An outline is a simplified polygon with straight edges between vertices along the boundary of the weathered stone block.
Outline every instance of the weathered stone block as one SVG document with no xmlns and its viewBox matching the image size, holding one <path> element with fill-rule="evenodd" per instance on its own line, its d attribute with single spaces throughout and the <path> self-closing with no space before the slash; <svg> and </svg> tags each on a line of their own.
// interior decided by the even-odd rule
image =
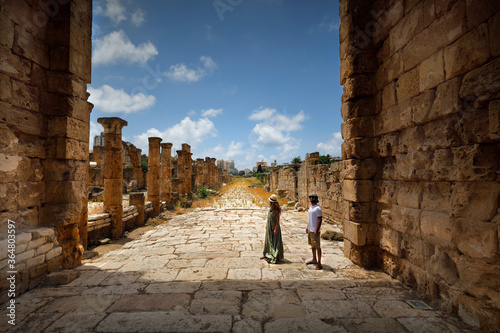
<svg viewBox="0 0 500 333">
<path fill-rule="evenodd" d="M 419 87 L 421 93 L 427 90 L 435 87 L 444 81 L 444 69 L 443 50 L 440 50 L 432 55 L 421 63 L 418 68 L 419 70 Z"/>
<path fill-rule="evenodd" d="M 342 145 L 344 159 L 351 159 L 353 158 L 358 159 L 373 158 L 377 157 L 376 154 L 376 140 L 373 138 L 355 138 L 344 141 Z"/>
<path fill-rule="evenodd" d="M 489 20 L 489 34 L 490 38 L 489 43 L 490 47 L 490 51 L 493 56 L 497 56 L 500 55 L 500 43 L 498 43 L 498 40 L 500 40 L 500 12 L 499 12 Z"/>
<path fill-rule="evenodd" d="M 420 224 L 421 234 L 422 238 L 429 242 L 442 246 L 446 248 L 452 246 L 452 232 L 454 228 L 449 214 L 445 213 L 428 211 L 422 211 L 420 218 Z"/>
<path fill-rule="evenodd" d="M 44 202 L 45 196 L 45 182 L 19 182 L 18 185 L 19 196 L 18 199 L 18 206 L 20 209 L 23 208 L 37 206 Z"/>
<path fill-rule="evenodd" d="M 12 105 L 24 109 L 32 111 L 37 112 L 39 111 L 40 97 L 39 89 L 36 87 L 28 85 L 16 80 L 12 80 Z"/>
<path fill-rule="evenodd" d="M 422 127 L 424 135 L 421 144 L 422 149 L 426 150 L 430 150 L 441 149 L 456 146 L 458 146 L 462 143 L 458 131 L 457 118 L 445 118 L 441 119 L 438 119 L 428 123 L 424 124 Z"/>
<path fill-rule="evenodd" d="M 375 114 L 376 104 L 375 100 L 372 98 L 366 98 L 353 101 L 349 101 L 342 103 L 341 108 L 341 112 L 343 120 L 345 121 L 350 118 L 357 117 L 363 117 L 370 116 Z"/>
<path fill-rule="evenodd" d="M 474 258 L 493 258 L 497 252 L 498 246 L 498 234 L 497 225 L 488 222 L 484 222 L 467 219 L 456 219 L 456 227 L 453 238 L 456 240 L 458 250 L 467 255 Z"/>
<path fill-rule="evenodd" d="M 421 204 L 421 208 L 424 210 L 441 212 L 446 213 L 450 212 L 451 202 L 451 182 L 424 182 L 422 185 L 423 190 Z"/>
<path fill-rule="evenodd" d="M 122 203 L 122 190 L 123 184 L 121 179 L 104 179 L 104 185 L 105 189 L 104 194 L 104 201 L 106 204 L 113 205 L 121 205 Z"/>
<path fill-rule="evenodd" d="M 470 30 L 482 23 L 496 13 L 500 12 L 500 2 L 493 0 L 484 0 L 480 1 L 466 0 L 466 8 L 467 26 L 469 30 Z"/>
<path fill-rule="evenodd" d="M 406 234 L 402 234 L 402 242 L 401 247 L 402 257 L 407 259 L 414 264 L 424 269 L 423 241 L 419 238 Z"/>
<path fill-rule="evenodd" d="M 10 48 L 8 48 L 4 45 L 0 45 L 0 59 L 3 59 L 0 63 L 0 71 L 9 76 L 16 79 L 26 83 L 30 83 L 31 63 L 26 59 L 18 56 L 12 53 Z"/>
<path fill-rule="evenodd" d="M 396 190 L 397 182 L 395 181 L 386 180 L 382 181 L 378 181 L 374 182 L 374 200 L 380 204 L 396 204 Z"/>
<path fill-rule="evenodd" d="M 429 25 L 429 27 L 418 34 L 413 39 L 409 41 L 403 49 L 403 55 L 405 70 L 412 69 L 438 50 L 452 43 L 467 31 L 465 16 L 465 5 L 463 1 L 457 1 L 450 10 Z"/>
<path fill-rule="evenodd" d="M 434 102 L 436 92 L 434 88 L 432 90 L 422 93 L 411 100 L 412 117 L 412 121 L 417 124 L 420 124 L 426 121 L 429 117 L 429 113 Z"/>
<path fill-rule="evenodd" d="M 362 160 L 352 159 L 342 161 L 342 177 L 346 179 L 368 179 L 372 178 L 375 174 L 377 170 L 377 164 L 375 159 L 364 159 Z"/>
<path fill-rule="evenodd" d="M 402 52 L 396 52 L 394 55 L 387 59 L 383 59 L 383 64 L 378 68 L 376 73 L 374 77 L 376 88 L 379 92 L 381 90 L 391 82 L 392 82 L 402 74 L 403 74 L 404 70 L 402 55 Z"/>
<path fill-rule="evenodd" d="M 459 280 L 460 274 L 456 264 L 453 260 L 443 248 L 436 247 L 436 251 L 431 257 L 427 258 L 425 262 L 426 266 L 426 270 L 432 274 L 444 280 L 450 284 L 455 284 Z"/>
<path fill-rule="evenodd" d="M 46 199 L 45 197 L 47 203 L 58 204 L 65 203 L 78 202 L 82 200 L 82 198 L 86 197 L 87 191 L 87 183 L 83 181 L 48 181 L 45 183 L 46 187 Z"/>
<path fill-rule="evenodd" d="M 500 194 L 500 183 L 496 182 L 456 182 L 452 185 L 451 206 L 451 213 L 453 217 L 466 218 L 483 221 L 491 221 L 497 210 L 498 202 Z"/>
<path fill-rule="evenodd" d="M 15 183 L 0 183 L 0 200 L 2 203 L 2 210 L 17 211 L 18 207 L 17 200 L 18 202 L 19 196 L 18 185 Z"/>
<path fill-rule="evenodd" d="M 497 171 L 499 167 L 499 160 L 497 157 L 497 153 L 500 148 L 496 145 L 482 145 L 477 144 L 458 147 L 452 149 L 453 153 L 453 159 L 452 178 L 456 180 L 467 181 L 478 181 L 482 182 L 487 181 L 495 181 L 497 175 Z"/>
<path fill-rule="evenodd" d="M 349 220 L 354 222 L 365 223 L 371 223 L 375 222 L 375 203 L 371 202 L 366 203 L 356 202 L 349 202 Z M 362 245 L 357 243 L 356 243 L 358 245 Z"/>
<path fill-rule="evenodd" d="M 47 265 L 46 263 L 42 263 L 42 264 L 35 266 L 29 269 L 29 272 L 30 280 L 35 279 L 47 273 Z"/>
<path fill-rule="evenodd" d="M 19 254 L 16 254 L 16 264 L 21 263 L 25 261 L 34 257 L 34 250 L 30 250 Z"/>
<path fill-rule="evenodd" d="M 73 160 L 67 160 L 52 159 L 43 161 L 44 173 L 44 179 L 50 181 L 83 181 L 87 179 L 88 165 L 85 161 Z"/>
<path fill-rule="evenodd" d="M 62 268 L 63 260 L 63 256 L 61 255 L 59 255 L 47 262 L 47 266 L 48 272 L 52 272 L 61 270 Z"/>
<path fill-rule="evenodd" d="M 397 205 L 393 205 L 390 209 L 382 211 L 380 215 L 380 220 L 383 225 L 400 232 L 403 234 L 408 234 L 412 235 L 416 237 L 420 237 L 420 229 L 419 227 L 421 211 L 422 210 L 403 207 Z"/>
<path fill-rule="evenodd" d="M 61 246 L 57 246 L 57 247 L 51 249 L 47 252 L 45 254 L 45 259 L 47 262 L 58 256 L 62 253 L 62 248 Z"/>
<path fill-rule="evenodd" d="M 62 159 L 85 160 L 88 158 L 88 144 L 85 142 L 67 138 L 59 137 L 52 137 L 47 140 L 47 146 L 48 158 Z"/>
<path fill-rule="evenodd" d="M 27 243 L 26 251 L 33 249 L 35 249 L 39 247 L 47 242 L 47 240 L 44 236 L 43 238 L 33 239 Z"/>
<path fill-rule="evenodd" d="M 415 69 L 408 71 L 400 76 L 398 81 L 396 85 L 396 90 L 397 98 L 398 102 L 400 102 L 418 95 L 420 90 L 419 89 L 419 84 L 420 80 L 419 75 L 419 69 L 415 67 Z"/>
<path fill-rule="evenodd" d="M 404 10 L 404 2 L 394 2 L 391 6 L 387 6 L 387 1 L 379 1 L 374 3 L 372 7 L 372 15 L 375 22 L 373 26 L 373 40 L 376 46 L 382 41 L 388 38 L 390 30 L 400 21 L 403 16 Z"/>
<path fill-rule="evenodd" d="M 373 136 L 374 126 L 374 117 L 362 117 L 360 118 L 350 118 L 345 122 L 341 124 L 342 136 L 344 138 L 365 137 L 369 137 Z"/>
<path fill-rule="evenodd" d="M 446 78 L 448 80 L 454 77 L 465 73 L 484 64 L 490 56 L 489 47 L 488 24 L 484 23 L 468 33 L 449 46 L 444 49 L 444 59 Z"/>
<path fill-rule="evenodd" d="M 389 39 L 391 47 L 391 54 L 393 54 L 400 49 L 410 40 L 423 29 L 423 1 L 418 6 L 405 15 L 391 30 L 389 34 Z"/>
<path fill-rule="evenodd" d="M 500 101 L 498 100 L 490 102 L 488 110 L 489 133 L 489 138 L 493 140 L 497 140 L 500 139 Z"/>
<path fill-rule="evenodd" d="M 458 112 L 463 108 L 459 98 L 460 83 L 461 81 L 459 77 L 458 77 L 441 84 L 437 88 L 434 101 L 427 120 L 432 120 L 443 117 L 450 114 Z"/>
<path fill-rule="evenodd" d="M 396 105 L 397 101 L 396 94 L 396 85 L 393 81 L 384 87 L 382 91 L 382 109 L 385 110 Z"/>
<path fill-rule="evenodd" d="M 23 232 L 21 233 L 16 235 L 16 246 L 19 246 L 23 244 L 27 244 L 32 238 L 32 233 L 30 232 Z"/>
<path fill-rule="evenodd" d="M 374 83 L 371 79 L 372 75 L 362 74 L 352 78 L 347 78 L 343 86 L 342 103 L 350 100 L 369 96 L 373 94 L 375 89 Z"/>
<path fill-rule="evenodd" d="M 43 123 L 42 118 L 39 113 L 33 112 L 15 107 L 13 107 L 9 104 L 0 102 L 0 119 L 1 119 L 8 124 L 10 128 L 16 132 L 24 133 L 36 136 L 38 136 L 42 133 Z"/>
<path fill-rule="evenodd" d="M 397 200 L 397 204 L 400 206 L 412 208 L 416 208 L 416 209 L 420 208 L 420 203 L 422 199 L 422 190 L 420 182 L 408 182 L 402 181 L 397 183 L 397 194 L 396 196 Z"/>
<path fill-rule="evenodd" d="M 80 276 L 80 271 L 76 270 L 63 270 L 65 271 L 55 272 L 50 274 L 46 276 L 45 284 L 48 285 L 62 285 L 67 284 L 74 280 Z"/>
<path fill-rule="evenodd" d="M 369 180 L 344 180 L 342 183 L 342 191 L 344 199 L 349 201 L 362 202 L 368 202 L 373 200 L 373 182 Z"/>
<path fill-rule="evenodd" d="M 0 92 L 0 100 L 4 102 L 11 102 L 12 100 L 12 86 L 11 82 L 10 77 L 4 74 L 0 73 L 0 85 L 2 86 L 2 90 Z M 1 29 L 0 32 L 1 34 Z"/>
<path fill-rule="evenodd" d="M 384 250 L 397 257 L 401 257 L 401 242 L 402 238 L 400 233 L 394 230 L 389 227 L 380 228 L 381 233 L 380 236 L 380 247 Z"/>
<path fill-rule="evenodd" d="M 467 73 L 463 78 L 462 84 L 460 87 L 460 97 L 464 99 L 465 108 L 476 108 L 475 103 L 479 103 L 496 99 L 500 97 L 500 57 L 486 64 Z"/>
<path fill-rule="evenodd" d="M 30 60 L 45 68 L 49 68 L 49 46 L 45 43 L 39 39 L 35 37 L 30 33 L 22 28 L 22 26 L 15 26 L 15 32 L 13 46 L 12 51 L 17 55 L 25 57 Z"/>
<path fill-rule="evenodd" d="M 45 254 L 54 247 L 54 243 L 50 242 L 51 243 L 47 243 L 40 246 L 35 249 L 35 256 L 42 255 L 40 254 Z"/>
<path fill-rule="evenodd" d="M 57 117 L 59 116 L 49 117 L 48 126 L 48 135 L 51 136 L 64 137 L 78 140 L 83 141 L 89 141 L 89 134 L 85 131 L 80 130 L 88 125 L 86 123 L 74 118 L 65 116 Z"/>
<path fill-rule="evenodd" d="M 373 244 L 373 241 L 376 234 L 376 225 L 371 223 L 360 223 L 349 221 L 343 220 L 344 233 L 344 237 L 350 240 L 354 244 L 358 246 L 363 246 L 369 244 Z"/>
</svg>

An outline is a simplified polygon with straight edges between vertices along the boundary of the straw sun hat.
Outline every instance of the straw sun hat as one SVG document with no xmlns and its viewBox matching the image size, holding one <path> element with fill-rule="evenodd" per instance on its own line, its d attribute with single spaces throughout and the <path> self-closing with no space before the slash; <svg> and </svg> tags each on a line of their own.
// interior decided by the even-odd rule
<svg viewBox="0 0 500 333">
<path fill-rule="evenodd" d="M 269 201 L 272 202 L 277 202 L 278 200 L 276 195 L 274 194 L 270 196 Z"/>
</svg>

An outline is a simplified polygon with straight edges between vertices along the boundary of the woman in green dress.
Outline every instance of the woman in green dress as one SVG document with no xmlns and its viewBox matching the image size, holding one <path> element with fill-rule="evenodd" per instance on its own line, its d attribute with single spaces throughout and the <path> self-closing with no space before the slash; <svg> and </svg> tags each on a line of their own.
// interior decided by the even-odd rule
<svg viewBox="0 0 500 333">
<path fill-rule="evenodd" d="M 281 209 L 275 193 L 269 198 L 270 204 L 270 208 L 268 213 L 266 230 L 264 247 L 262 259 L 266 259 L 266 261 L 273 264 L 277 263 L 284 258 L 283 252 L 283 245 L 280 226 L 280 221 Z"/>
</svg>

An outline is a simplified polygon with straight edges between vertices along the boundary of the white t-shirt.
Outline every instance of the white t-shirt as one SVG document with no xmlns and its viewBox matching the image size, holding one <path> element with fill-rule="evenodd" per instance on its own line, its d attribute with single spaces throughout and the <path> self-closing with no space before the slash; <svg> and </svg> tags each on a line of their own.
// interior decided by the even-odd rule
<svg viewBox="0 0 500 333">
<path fill-rule="evenodd" d="M 318 226 L 318 217 L 322 217 L 322 211 L 320 206 L 316 205 L 309 207 L 308 214 L 308 227 L 309 231 L 314 232 L 315 232 Z"/>
</svg>

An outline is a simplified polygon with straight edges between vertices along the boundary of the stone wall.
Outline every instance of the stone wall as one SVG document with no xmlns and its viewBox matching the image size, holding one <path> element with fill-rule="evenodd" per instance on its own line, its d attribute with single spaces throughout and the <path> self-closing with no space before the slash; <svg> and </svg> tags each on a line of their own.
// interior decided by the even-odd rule
<svg viewBox="0 0 500 333">
<path fill-rule="evenodd" d="M 500 289 L 500 264 L 499 249 L 500 213 L 498 209 L 500 193 L 498 171 L 500 160 L 499 130 L 500 90 L 500 1 L 463 0 L 439 1 L 389 1 L 341 0 L 340 5 L 341 24 L 340 29 L 341 82 L 343 86 L 342 107 L 343 162 L 344 166 L 343 195 L 348 204 L 344 223 L 346 256 L 362 266 L 380 266 L 387 272 L 431 297 L 444 309 L 456 312 L 467 323 L 486 331 L 500 328 Z"/>
<path fill-rule="evenodd" d="M 74 267 L 80 263 L 87 238 L 87 190 L 89 123 L 92 105 L 87 102 L 86 84 L 90 83 L 91 65 L 91 37 L 92 1 L 74 1 L 45 6 L 45 1 L 1 1 L 0 6 L 0 180 L 0 241 L 6 238 L 8 220 L 15 221 L 18 251 L 23 247 L 24 234 L 35 235 L 37 228 L 50 228 L 55 236 L 42 247 L 61 246 L 62 259 L 57 266 L 37 248 L 31 249 L 39 254 L 27 260 L 29 269 L 18 261 L 16 281 L 22 280 L 23 285 L 33 285 L 38 281 L 39 275 L 61 267 Z M 2 277 L 0 284 L 3 296 L 7 280 Z M 2 255 L 6 253 L 6 249 L 0 248 Z"/>
</svg>

